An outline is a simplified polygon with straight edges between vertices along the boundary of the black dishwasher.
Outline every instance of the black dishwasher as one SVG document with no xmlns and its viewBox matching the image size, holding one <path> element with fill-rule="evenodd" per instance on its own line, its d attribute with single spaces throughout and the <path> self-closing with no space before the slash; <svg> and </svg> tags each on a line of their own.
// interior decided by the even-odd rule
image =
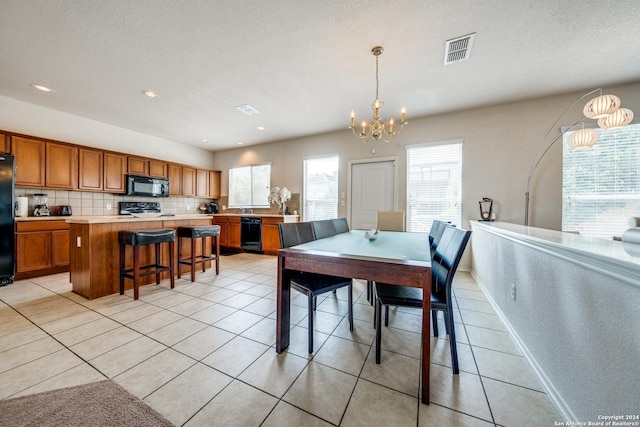
<svg viewBox="0 0 640 427">
<path fill-rule="evenodd" d="M 261 217 L 241 217 L 241 248 L 248 251 L 261 251 Z"/>
</svg>

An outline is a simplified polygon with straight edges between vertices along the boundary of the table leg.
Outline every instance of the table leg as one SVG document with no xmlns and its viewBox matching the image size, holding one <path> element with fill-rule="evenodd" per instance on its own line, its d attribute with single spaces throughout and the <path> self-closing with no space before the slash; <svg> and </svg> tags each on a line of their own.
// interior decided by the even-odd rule
<svg viewBox="0 0 640 427">
<path fill-rule="evenodd" d="M 423 275 L 423 280 L 422 333 L 421 332 L 422 340 L 422 403 L 429 404 L 430 402 L 429 394 L 430 376 L 430 323 L 431 315 L 430 311 L 431 279 L 431 272 Z"/>
<path fill-rule="evenodd" d="M 285 259 L 280 253 L 278 256 L 278 271 L 277 294 L 277 306 L 276 329 L 276 352 L 281 353 L 289 346 L 290 332 L 290 296 L 291 292 L 290 283 L 290 275 L 284 267 Z"/>
</svg>

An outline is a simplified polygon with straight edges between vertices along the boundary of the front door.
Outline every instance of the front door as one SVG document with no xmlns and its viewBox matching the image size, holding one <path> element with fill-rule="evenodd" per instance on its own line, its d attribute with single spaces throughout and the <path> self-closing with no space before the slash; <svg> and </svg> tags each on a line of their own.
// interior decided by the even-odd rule
<svg viewBox="0 0 640 427">
<path fill-rule="evenodd" d="M 391 160 L 350 163 L 350 190 L 351 194 L 350 201 L 350 229 L 371 229 L 377 227 L 377 212 L 381 210 L 390 211 L 395 210 L 397 204 L 396 191 L 396 160 Z"/>
</svg>

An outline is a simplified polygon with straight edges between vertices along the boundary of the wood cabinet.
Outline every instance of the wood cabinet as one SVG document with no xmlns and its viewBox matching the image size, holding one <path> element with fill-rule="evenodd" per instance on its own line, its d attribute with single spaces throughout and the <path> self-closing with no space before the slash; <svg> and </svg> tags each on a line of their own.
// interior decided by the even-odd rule
<svg viewBox="0 0 640 427">
<path fill-rule="evenodd" d="M 221 171 L 209 171 L 209 197 L 213 199 L 219 199 L 221 195 Z"/>
<path fill-rule="evenodd" d="M 45 185 L 47 188 L 66 189 L 77 189 L 77 180 L 76 176 L 77 172 L 77 148 L 74 146 L 46 142 L 45 169 Z"/>
<path fill-rule="evenodd" d="M 16 273 L 15 278 L 18 280 L 61 272 L 69 270 L 69 255 L 70 251 L 69 238 L 69 225 L 64 221 L 46 220 L 40 221 L 20 221 L 16 223 Z"/>
<path fill-rule="evenodd" d="M 105 152 L 104 155 L 104 181 L 103 190 L 113 193 L 126 193 L 126 187 L 125 176 L 127 164 L 127 159 L 125 155 Z"/>
<path fill-rule="evenodd" d="M 205 170 L 197 169 L 196 172 L 196 197 L 203 197 L 208 198 L 210 193 L 209 188 L 210 183 L 209 180 L 209 171 Z"/>
<path fill-rule="evenodd" d="M 240 217 L 233 216 L 228 219 L 229 226 L 228 241 L 228 247 L 236 249 L 241 249 L 241 226 Z"/>
<path fill-rule="evenodd" d="M 167 163 L 165 162 L 150 159 L 148 162 L 149 164 L 149 175 L 155 177 L 169 178 L 168 177 Z"/>
<path fill-rule="evenodd" d="M 228 217 L 224 216 L 213 216 L 212 225 L 220 225 L 220 230 L 219 241 L 221 247 L 229 247 L 229 230 Z"/>
<path fill-rule="evenodd" d="M 270 254 L 275 254 L 280 248 L 280 243 L 279 230 L 278 223 L 282 222 L 282 218 L 272 217 L 264 217 L 262 220 L 262 249 L 265 253 Z"/>
<path fill-rule="evenodd" d="M 182 166 L 175 164 L 169 164 L 168 167 L 169 189 L 169 195 L 182 195 Z"/>
<path fill-rule="evenodd" d="M 0 133 L 0 152 L 10 153 L 10 143 L 9 136 L 3 133 Z"/>
<path fill-rule="evenodd" d="M 104 180 L 103 173 L 104 163 L 103 159 L 104 155 L 102 151 L 83 149 L 85 148 L 80 148 L 78 152 L 79 161 L 78 166 L 78 189 L 82 190 L 101 191 L 104 187 Z"/>
<path fill-rule="evenodd" d="M 196 170 L 193 168 L 182 166 L 182 196 L 196 196 Z"/>
<path fill-rule="evenodd" d="M 129 156 L 127 159 L 127 173 L 137 175 L 145 175 L 143 176 L 149 175 L 149 162 L 146 158 L 134 157 Z"/>
<path fill-rule="evenodd" d="M 16 168 L 15 179 L 15 185 L 18 187 L 36 187 L 41 188 L 45 186 L 45 141 L 22 137 L 12 136 L 11 141 L 11 151 L 15 157 L 15 164 Z"/>
</svg>

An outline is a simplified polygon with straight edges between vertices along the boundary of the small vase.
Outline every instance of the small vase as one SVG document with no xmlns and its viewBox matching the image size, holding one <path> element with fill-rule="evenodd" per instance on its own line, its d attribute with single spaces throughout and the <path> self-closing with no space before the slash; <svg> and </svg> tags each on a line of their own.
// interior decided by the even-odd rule
<svg viewBox="0 0 640 427">
<path fill-rule="evenodd" d="M 285 203 L 282 203 L 279 208 L 279 212 L 281 215 L 285 215 L 286 210 L 286 206 Z"/>
</svg>

